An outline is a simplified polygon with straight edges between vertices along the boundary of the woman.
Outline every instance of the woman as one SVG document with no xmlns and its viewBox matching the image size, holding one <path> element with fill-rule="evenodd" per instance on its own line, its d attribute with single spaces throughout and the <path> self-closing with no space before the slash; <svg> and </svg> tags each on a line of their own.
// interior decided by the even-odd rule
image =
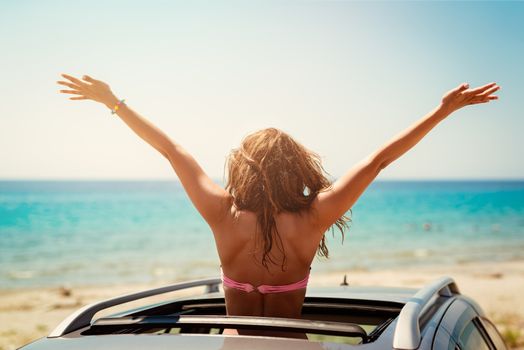
<svg viewBox="0 0 524 350">
<path fill-rule="evenodd" d="M 354 167 L 332 184 L 325 178 L 319 157 L 306 149 L 282 131 L 272 128 L 259 131 L 246 137 L 238 149 L 233 150 L 228 159 L 228 181 L 225 189 L 215 183 L 208 177 L 190 154 L 156 127 L 116 97 L 106 83 L 87 76 L 80 79 L 64 74 L 66 80 L 57 83 L 71 88 L 59 92 L 76 95 L 71 100 L 89 99 L 104 104 L 121 118 L 134 132 L 161 153 L 172 165 L 189 197 L 213 232 L 223 272 L 224 290 L 228 315 L 243 315 L 300 318 L 311 264 L 315 254 L 329 256 L 323 235 L 335 224 L 343 234 L 348 219 L 344 216 L 382 169 L 408 151 L 441 121 L 457 110 L 467 105 L 485 103 L 498 98 L 492 94 L 500 88 L 494 82 L 471 90 L 467 84 L 462 84 L 444 95 L 440 104 L 421 119 Z M 236 330 L 225 330 L 230 334 L 236 334 Z"/>
</svg>

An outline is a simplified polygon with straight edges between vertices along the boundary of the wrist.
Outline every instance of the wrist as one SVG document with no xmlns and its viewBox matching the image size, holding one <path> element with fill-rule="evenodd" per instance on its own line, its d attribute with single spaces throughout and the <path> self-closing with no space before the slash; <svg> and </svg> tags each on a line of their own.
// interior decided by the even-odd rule
<svg viewBox="0 0 524 350">
<path fill-rule="evenodd" d="M 442 117 L 442 119 L 446 118 L 448 116 L 453 113 L 456 109 L 449 105 L 450 104 L 441 103 L 437 108 L 437 110 Z"/>
<path fill-rule="evenodd" d="M 103 104 L 108 108 L 112 110 L 119 101 L 119 100 L 115 95 L 111 95 L 104 99 Z"/>
</svg>

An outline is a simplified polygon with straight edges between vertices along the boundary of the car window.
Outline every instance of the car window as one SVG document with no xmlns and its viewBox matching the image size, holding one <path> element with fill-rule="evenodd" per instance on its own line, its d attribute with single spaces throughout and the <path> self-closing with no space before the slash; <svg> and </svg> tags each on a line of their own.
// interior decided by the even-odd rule
<svg viewBox="0 0 524 350">
<path fill-rule="evenodd" d="M 489 320 L 481 318 L 483 319 L 480 319 L 483 326 L 487 332 L 491 340 L 495 346 L 497 350 L 502 350 L 507 349 L 507 348 L 500 334 L 495 327 Z"/>
<path fill-rule="evenodd" d="M 470 321 L 465 328 L 461 334 L 460 339 L 461 349 L 466 350 L 491 350 L 483 337 L 481 333 L 473 321 Z"/>
</svg>

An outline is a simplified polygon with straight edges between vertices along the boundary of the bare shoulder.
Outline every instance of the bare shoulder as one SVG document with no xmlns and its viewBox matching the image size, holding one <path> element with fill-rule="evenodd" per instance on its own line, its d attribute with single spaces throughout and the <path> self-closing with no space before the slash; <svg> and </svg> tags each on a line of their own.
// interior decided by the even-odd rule
<svg viewBox="0 0 524 350">
<path fill-rule="evenodd" d="M 233 197 L 228 193 L 226 192 L 221 194 L 220 199 L 220 209 L 218 214 L 216 220 L 212 222 L 208 222 L 212 229 L 216 227 L 219 227 L 226 224 L 227 225 L 232 219 L 234 214 L 233 209 L 234 206 L 233 201 Z"/>
<path fill-rule="evenodd" d="M 255 229 L 257 221 L 256 213 L 238 209 L 231 199 L 230 203 L 226 203 L 223 211 L 223 215 L 220 221 L 210 226 L 217 240 L 224 239 L 228 239 L 241 233 L 244 233 L 251 236 Z"/>
<path fill-rule="evenodd" d="M 319 193 L 312 204 L 313 221 L 325 231 L 334 224 L 350 210 L 365 190 L 377 176 L 383 167 L 383 164 L 380 157 L 375 157 L 373 155 L 364 159 L 355 165 L 347 172 L 339 178 L 329 187 Z"/>
<path fill-rule="evenodd" d="M 322 236 L 329 228 L 333 224 L 330 220 L 326 220 L 326 218 L 322 215 L 323 211 L 322 211 L 324 203 L 327 197 L 331 195 L 333 191 L 333 187 L 332 186 L 320 192 L 311 203 L 311 206 L 307 213 L 308 217 L 307 219 L 312 228 L 314 228 L 314 232 L 316 232 Z"/>
</svg>

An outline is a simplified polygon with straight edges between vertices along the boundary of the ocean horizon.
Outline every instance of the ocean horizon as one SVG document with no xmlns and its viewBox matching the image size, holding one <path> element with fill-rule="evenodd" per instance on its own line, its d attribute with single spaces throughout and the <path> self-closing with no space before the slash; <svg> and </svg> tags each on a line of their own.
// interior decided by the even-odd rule
<svg viewBox="0 0 524 350">
<path fill-rule="evenodd" d="M 0 180 L 0 288 L 48 287 L 63 285 L 101 285 L 127 283 L 168 283 L 173 281 L 219 275 L 219 262 L 211 230 L 193 207 L 178 180 L 159 180 L 107 179 L 83 180 L 76 179 L 10 180 Z M 330 259 L 315 258 L 311 273 L 341 272 L 353 269 L 372 270 L 420 265 L 449 265 L 479 261 L 504 261 L 524 258 L 524 179 L 480 179 L 418 180 L 375 180 L 352 208 L 352 222 L 343 243 L 338 233 L 326 235 L 330 252 Z"/>
</svg>

